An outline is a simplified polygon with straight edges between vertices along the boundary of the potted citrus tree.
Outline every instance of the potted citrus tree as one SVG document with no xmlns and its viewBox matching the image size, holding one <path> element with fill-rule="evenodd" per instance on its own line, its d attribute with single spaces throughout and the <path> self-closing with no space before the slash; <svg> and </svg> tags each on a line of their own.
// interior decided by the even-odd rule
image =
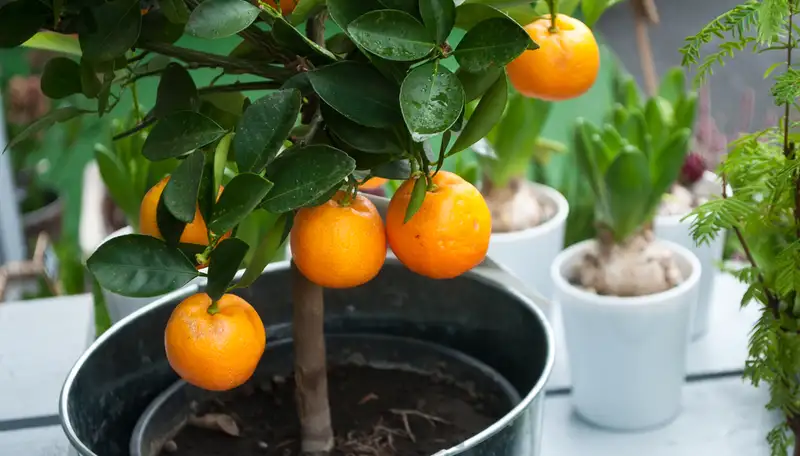
<svg viewBox="0 0 800 456">
<path fill-rule="evenodd" d="M 353 0 L 248 3 L 242 0 L 164 0 L 143 6 L 137 0 L 49 5 L 35 0 L 19 0 L 0 8 L 4 47 L 25 43 L 43 27 L 76 37 L 82 54 L 54 75 L 66 91 L 80 92 L 96 102 L 93 108 L 63 107 L 30 126 L 28 134 L 80 115 L 105 114 L 137 77 L 161 77 L 153 115 L 144 117 L 134 129 L 151 127 L 140 153 L 153 164 L 176 159 L 176 169 L 145 193 L 139 213 L 139 232 L 109 239 L 87 260 L 88 269 L 106 290 L 132 297 L 168 295 L 111 327 L 82 357 L 67 378 L 61 400 L 62 419 L 69 438 L 82 455 L 175 453 L 300 454 L 376 451 L 460 454 L 479 447 L 509 455 L 537 454 L 543 386 L 553 361 L 551 337 L 542 315 L 530 301 L 469 271 L 484 261 L 491 232 L 491 214 L 479 190 L 456 175 L 438 169 L 449 145 L 429 156 L 425 141 L 451 132 L 465 108 L 464 84 L 440 62 L 453 55 L 461 68 L 474 74 L 495 73 L 535 44 L 521 26 L 495 7 L 461 10 L 450 0 L 396 2 Z M 201 108 L 200 93 L 241 93 L 237 120 Z M 226 56 L 180 46 L 183 33 L 206 40 L 239 35 L 241 43 Z M 243 221 L 254 212 L 276 215 L 270 231 L 252 244 L 237 237 Z M 374 176 L 403 181 L 390 201 L 366 198 L 357 188 Z M 192 71 L 209 68 L 243 78 L 236 82 L 195 87 Z M 464 13 L 473 18 L 455 49 L 446 40 Z M 288 236 L 292 245 L 293 262 L 267 266 Z M 167 67 L 143 72 L 139 68 L 160 55 L 174 60 Z M 247 97 L 249 90 L 271 90 L 258 100 Z M 386 261 L 387 245 L 399 260 Z M 239 268 L 250 251 L 253 255 L 245 269 Z"/>
<path fill-rule="evenodd" d="M 696 304 L 701 267 L 697 257 L 687 249 L 671 242 L 656 240 L 652 230 L 652 222 L 663 195 L 678 176 L 691 134 L 692 116 L 690 106 L 686 106 L 686 115 L 670 126 L 652 125 L 641 111 L 617 108 L 602 129 L 582 119 L 577 120 L 575 145 L 582 174 L 589 182 L 595 198 L 595 217 L 597 233 L 594 239 L 575 244 L 558 255 L 551 267 L 551 276 L 556 288 L 556 301 L 561 305 L 572 377 L 574 403 L 579 415 L 599 425 L 621 429 L 639 429 L 662 425 L 674 418 L 679 411 L 692 313 Z"/>
<path fill-rule="evenodd" d="M 800 287 L 796 279 L 800 222 L 799 198 L 800 177 L 796 171 L 797 157 L 795 116 L 800 78 L 793 66 L 793 52 L 797 46 L 797 16 L 800 6 L 796 1 L 783 2 L 749 2 L 735 7 L 721 15 L 687 40 L 682 52 L 685 66 L 697 66 L 699 83 L 705 81 L 717 64 L 724 63 L 730 54 L 719 52 L 700 58 L 702 45 L 720 39 L 720 49 L 754 49 L 754 53 L 770 50 L 784 56 L 767 70 L 767 77 L 774 74 L 771 94 L 776 105 L 782 107 L 782 116 L 775 125 L 751 134 L 743 134 L 729 145 L 729 149 L 719 168 L 722 180 L 733 187 L 734 193 L 724 192 L 721 199 L 705 203 L 693 211 L 693 233 L 699 244 L 708 243 L 732 230 L 746 256 L 747 266 L 731 272 L 748 287 L 740 304 L 758 306 L 762 313 L 752 331 L 744 374 L 755 386 L 766 384 L 770 393 L 767 408 L 781 413 L 785 417 L 767 436 L 772 455 L 800 454 L 800 420 L 797 413 L 799 360 L 796 320 L 800 312 Z"/>
</svg>

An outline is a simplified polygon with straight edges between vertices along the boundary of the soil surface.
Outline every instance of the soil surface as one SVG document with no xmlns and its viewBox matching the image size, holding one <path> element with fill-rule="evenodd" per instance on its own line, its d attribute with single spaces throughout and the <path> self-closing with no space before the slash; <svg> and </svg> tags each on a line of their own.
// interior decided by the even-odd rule
<svg viewBox="0 0 800 456">
<path fill-rule="evenodd" d="M 329 371 L 329 388 L 336 446 L 333 456 L 427 456 L 460 443 L 489 426 L 509 410 L 508 400 L 502 391 L 476 391 L 473 385 L 459 383 L 439 375 L 425 375 L 407 371 L 378 369 L 359 366 L 336 366 Z M 212 403 L 198 405 L 196 416 L 209 418 L 221 424 L 220 428 L 238 431 L 239 436 L 190 424 L 183 428 L 174 439 L 165 445 L 159 456 L 299 456 L 299 427 L 294 402 L 294 383 L 292 378 L 276 378 L 258 385 L 248 384 L 232 392 L 220 394 Z"/>
</svg>

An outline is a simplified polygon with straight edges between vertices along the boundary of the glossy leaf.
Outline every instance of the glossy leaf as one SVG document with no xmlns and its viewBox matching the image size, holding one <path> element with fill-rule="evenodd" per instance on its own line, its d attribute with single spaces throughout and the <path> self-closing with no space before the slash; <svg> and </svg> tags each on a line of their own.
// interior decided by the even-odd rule
<svg viewBox="0 0 800 456">
<path fill-rule="evenodd" d="M 220 139 L 214 152 L 213 163 L 213 169 L 214 185 L 218 186 L 222 185 L 225 169 L 227 165 L 227 160 L 234 133 L 228 133 Z"/>
<path fill-rule="evenodd" d="M 252 171 L 258 173 L 273 160 L 295 124 L 300 111 L 302 101 L 300 91 L 289 89 L 276 91 L 263 97 L 248 107 L 240 121 L 233 141 L 237 164 L 240 172 Z"/>
<path fill-rule="evenodd" d="M 479 23 L 488 19 L 495 18 L 508 18 L 508 15 L 502 11 L 486 4 L 478 3 L 463 3 L 456 8 L 456 17 L 455 26 L 463 30 L 469 30 Z"/>
<path fill-rule="evenodd" d="M 368 127 L 355 123 L 339 113 L 328 105 L 322 102 L 321 113 L 327 127 L 336 137 L 349 146 L 355 149 L 366 152 L 375 153 L 390 153 L 399 154 L 403 152 L 399 145 L 393 141 L 394 137 L 392 133 L 385 129 L 380 129 Z"/>
<path fill-rule="evenodd" d="M 137 195 L 132 181 L 132 177 L 130 173 L 117 155 L 102 144 L 96 144 L 94 151 L 94 158 L 97 163 L 100 174 L 113 200 L 122 210 L 127 215 L 132 218 L 130 214 L 138 215 L 141 201 L 141 195 Z"/>
<path fill-rule="evenodd" d="M 100 246 L 87 261 L 87 266 L 102 287 L 114 293 L 134 297 L 150 297 L 162 295 L 181 287 L 199 275 L 193 263 L 178 249 L 169 247 L 164 241 L 145 235 L 131 234 L 110 239 Z"/>
<path fill-rule="evenodd" d="M 275 183 L 273 187 L 262 203 L 262 207 L 271 213 L 281 213 L 297 209 L 314 201 L 342 182 L 345 177 L 355 170 L 355 161 L 344 152 L 326 145 L 311 145 L 303 147 L 296 147 L 283 152 L 267 169 L 266 177 Z"/>
<path fill-rule="evenodd" d="M 404 223 L 406 223 L 412 219 L 414 215 L 418 212 L 424 202 L 427 191 L 427 180 L 423 177 L 418 177 L 414 184 L 404 218 Z"/>
<path fill-rule="evenodd" d="M 85 59 L 81 59 L 80 64 L 80 70 L 81 92 L 88 98 L 96 98 L 102 89 L 102 84 L 91 62 Z"/>
<path fill-rule="evenodd" d="M 443 65 L 437 61 L 417 67 L 408 75 L 401 86 L 400 103 L 405 122 L 415 141 L 419 142 L 448 130 L 457 120 L 464 107 L 465 101 L 464 90 L 458 78 Z"/>
<path fill-rule="evenodd" d="M 342 30 L 347 31 L 350 23 L 366 13 L 385 8 L 376 0 L 360 0 L 356 1 L 350 0 L 326 0 L 328 12 L 333 20 Z"/>
<path fill-rule="evenodd" d="M 622 0 L 581 0 L 581 10 L 583 17 L 583 22 L 589 27 L 593 27 L 597 20 L 601 17 L 605 10 L 617 3 L 618 3 Z"/>
<path fill-rule="evenodd" d="M 18 134 L 13 137 L 5 147 L 4 151 L 8 149 L 12 148 L 21 142 L 39 132 L 46 130 L 55 124 L 69 121 L 83 114 L 92 112 L 71 106 L 66 107 L 53 109 L 44 116 L 35 121 Z"/>
<path fill-rule="evenodd" d="M 162 192 L 162 195 L 158 202 L 156 210 L 156 220 L 159 232 L 161 236 L 169 246 L 178 246 L 181 238 L 186 227 L 186 223 L 176 218 L 166 206 L 166 199 Z"/>
<path fill-rule="evenodd" d="M 419 0 L 378 0 L 386 9 L 393 10 L 399 10 L 415 16 L 419 15 L 418 4 L 421 3 Z M 429 1 L 431 0 L 424 0 Z"/>
<path fill-rule="evenodd" d="M 113 0 L 92 9 L 92 13 L 97 27 L 92 33 L 80 33 L 79 38 L 83 55 L 88 59 L 94 61 L 108 61 L 125 54 L 136 42 L 139 37 L 142 20 L 140 10 L 139 0 Z"/>
<path fill-rule="evenodd" d="M 190 74 L 183 66 L 176 63 L 170 63 L 164 71 L 159 82 L 157 93 L 157 97 L 154 112 L 157 118 L 163 119 L 174 113 L 181 111 L 196 111 L 199 106 L 199 97 L 197 88 Z"/>
<path fill-rule="evenodd" d="M 149 160 L 156 161 L 183 156 L 198 148 L 205 146 L 222 137 L 226 132 L 212 120 L 198 113 L 190 111 L 181 111 L 172 114 L 158 122 L 153 128 L 145 141 L 142 153 Z"/>
<path fill-rule="evenodd" d="M 449 153 L 451 155 L 468 148 L 487 135 L 502 117 L 506 106 L 508 95 L 508 86 L 507 79 L 504 72 L 483 96 L 478 105 L 454 143 Z"/>
<path fill-rule="evenodd" d="M 50 98 L 55 99 L 60 99 L 82 92 L 81 73 L 81 68 L 77 61 L 65 57 L 56 57 L 47 61 L 41 79 L 41 89 L 44 94 Z"/>
<path fill-rule="evenodd" d="M 326 40 L 325 47 L 335 54 L 346 54 L 351 52 L 357 49 L 355 43 L 349 38 L 347 34 L 343 33 L 339 33 L 332 36 Z"/>
<path fill-rule="evenodd" d="M 296 6 L 289 17 L 290 23 L 296 26 L 302 24 L 314 13 L 325 5 L 325 0 L 298 0 Z"/>
<path fill-rule="evenodd" d="M 209 262 L 208 279 L 205 291 L 213 301 L 218 301 L 227 290 L 229 285 L 237 273 L 249 249 L 249 245 L 240 239 L 236 238 L 228 238 L 221 241 L 212 251 L 209 258 Z"/>
<path fill-rule="evenodd" d="M 323 67 L 307 73 L 313 88 L 324 101 L 336 110 L 351 120 L 365 126 L 380 128 L 388 127 L 398 122 L 401 118 L 398 100 L 398 88 L 370 66 L 350 61 L 345 61 Z"/>
<path fill-rule="evenodd" d="M 512 61 L 530 47 L 532 41 L 526 31 L 514 21 L 508 18 L 492 18 L 481 22 L 468 31 L 455 50 L 454 56 L 462 69 L 471 72 L 479 72 L 494 68 L 501 68 Z"/>
<path fill-rule="evenodd" d="M 635 148 L 629 146 L 619 154 L 611 164 L 605 175 L 604 183 L 609 192 L 608 202 L 610 215 L 613 222 L 613 230 L 616 240 L 620 241 L 625 239 L 638 229 L 647 218 L 646 211 L 651 185 L 648 161 L 642 152 Z"/>
<path fill-rule="evenodd" d="M 454 0 L 428 0 L 419 2 L 420 13 L 424 24 L 428 30 L 430 36 L 434 37 L 437 44 L 441 44 L 445 42 L 449 36 L 455 24 L 456 10 Z"/>
<path fill-rule="evenodd" d="M 435 48 L 435 42 L 424 25 L 408 13 L 395 10 L 379 10 L 370 12 L 358 18 L 350 23 L 347 30 L 352 39 L 363 48 L 380 57 L 395 61 L 414 61 L 425 57 Z"/>
<path fill-rule="evenodd" d="M 260 204 L 262 200 L 269 192 L 273 184 L 259 175 L 250 173 L 237 174 L 228 184 L 214 207 L 209 228 L 213 233 L 223 233 L 232 229 Z"/>
<path fill-rule="evenodd" d="M 194 219 L 197 208 L 197 200 L 205 159 L 203 152 L 199 151 L 195 151 L 184 159 L 178 167 L 172 174 L 163 192 L 162 197 L 168 210 L 177 219 L 185 223 L 191 223 Z"/>
<path fill-rule="evenodd" d="M 456 71 L 456 75 L 460 80 L 465 91 L 465 101 L 469 103 L 481 97 L 498 79 L 504 72 L 503 68 L 492 67 L 484 71 L 473 73 L 460 68 Z"/>
<path fill-rule="evenodd" d="M 171 22 L 175 24 L 186 24 L 188 21 L 191 13 L 184 0 L 159 0 L 159 6 L 165 17 Z"/>
<path fill-rule="evenodd" d="M 395 180 L 407 180 L 411 175 L 411 166 L 408 159 L 403 159 L 401 160 L 396 160 L 377 165 L 372 170 L 372 174 L 377 177 Z"/>
<path fill-rule="evenodd" d="M 184 34 L 185 24 L 176 24 L 172 22 L 160 11 L 151 11 L 142 18 L 142 26 L 140 34 L 139 42 L 147 42 L 172 44 L 179 40 Z"/>
<path fill-rule="evenodd" d="M 28 48 L 50 51 L 81 57 L 82 53 L 77 37 L 62 34 L 50 31 L 40 31 L 27 40 L 21 45 Z M 3 38 L 8 38 L 3 36 L 0 40 L 0 48 L 2 48 Z M 4 30 L 0 24 L 0 29 Z M 18 1 L 14 3 L 23 3 Z"/>
<path fill-rule="evenodd" d="M 287 22 L 283 19 L 276 19 L 272 27 L 272 35 L 277 43 L 283 47 L 309 59 L 313 62 L 319 64 L 327 64 L 339 60 L 334 54 L 310 40 L 304 33 Z"/>
<path fill-rule="evenodd" d="M 36 0 L 18 0 L 5 3 L 0 9 L 0 44 L 0 48 L 14 48 L 24 43 L 36 35 L 39 30 L 44 27 L 48 19 L 52 19 L 52 12 L 43 3 Z"/>
<path fill-rule="evenodd" d="M 288 212 L 280 215 L 268 233 L 262 238 L 255 251 L 245 271 L 237 285 L 240 288 L 246 288 L 256 281 L 266 267 L 277 255 L 279 248 L 282 246 L 289 234 L 292 223 L 292 213 Z"/>
<path fill-rule="evenodd" d="M 186 33 L 192 36 L 208 39 L 218 39 L 232 36 L 250 26 L 255 20 L 260 12 L 259 8 L 243 0 L 206 0 L 199 4 L 191 13 L 186 26 Z"/>
</svg>

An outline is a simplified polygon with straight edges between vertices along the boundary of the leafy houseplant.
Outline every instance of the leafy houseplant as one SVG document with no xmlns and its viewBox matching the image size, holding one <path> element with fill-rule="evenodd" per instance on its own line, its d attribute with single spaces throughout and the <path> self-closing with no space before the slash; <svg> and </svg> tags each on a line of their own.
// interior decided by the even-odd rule
<svg viewBox="0 0 800 456">
<path fill-rule="evenodd" d="M 200 276 L 207 278 L 208 314 L 220 312 L 216 302 L 229 291 L 254 283 L 289 232 L 295 210 L 325 203 L 340 189 L 353 194 L 360 183 L 371 177 L 417 180 L 405 218 L 412 219 L 433 187 L 431 179 L 448 153 L 448 140 L 438 153 L 429 153 L 424 142 L 441 135 L 447 139 L 459 123 L 466 101 L 464 84 L 440 62 L 452 54 L 463 72 L 479 77 L 501 73 L 503 66 L 526 50 L 537 48 L 521 26 L 495 8 L 475 2 L 456 7 L 452 0 L 413 1 L 355 0 L 301 1 L 287 17 L 270 2 L 254 5 L 241 0 L 162 0 L 142 9 L 138 0 L 118 0 L 96 4 L 18 0 L 0 8 L 1 47 L 37 43 L 39 28 L 52 29 L 62 35 L 77 34 L 79 60 L 63 57 L 51 60 L 43 74 L 51 98 L 81 93 L 95 102 L 95 108 L 61 107 L 35 122 L 20 137 L 80 116 L 108 113 L 137 78 L 159 77 L 158 97 L 152 109 L 134 126 L 116 138 L 135 137 L 144 129 L 152 127 L 142 143 L 142 155 L 152 163 L 178 162 L 158 202 L 157 221 L 162 239 L 136 234 L 117 237 L 103 244 L 88 261 L 89 268 L 103 288 L 126 296 L 143 297 L 165 294 Z M 328 453 L 334 444 L 328 400 L 321 287 L 309 282 L 293 267 L 296 391 L 304 454 Z M 241 42 L 229 55 L 212 54 L 175 45 L 184 33 L 206 40 L 240 36 Z M 272 229 L 253 246 L 234 236 L 248 215 L 265 212 L 276 216 Z M 208 227 L 208 246 L 188 245 L 179 242 L 186 225 L 194 221 L 197 210 Z M 247 80 L 196 87 L 191 71 L 211 67 L 223 75 L 247 76 Z M 446 41 L 455 25 L 467 32 L 455 50 Z M 202 102 L 208 94 L 233 94 L 208 106 Z M 233 278 L 249 251 L 255 252 L 242 276 Z M 254 101 L 243 95 L 252 90 L 270 90 L 269 94 Z M 464 130 L 491 127 L 491 123 L 476 126 L 472 118 L 463 124 Z M 486 103 L 494 103 L 484 90 L 469 88 Z M 165 66 L 153 61 L 164 56 L 174 61 Z M 58 36 L 75 51 L 75 40 Z M 196 269 L 210 260 L 208 273 Z M 326 26 L 343 31 L 326 35 Z"/>
<path fill-rule="evenodd" d="M 551 275 L 562 310 L 573 382 L 573 396 L 578 413 L 598 425 L 622 429 L 641 429 L 662 425 L 674 418 L 679 411 L 692 309 L 696 304 L 700 268 L 699 261 L 690 251 L 676 244 L 656 240 L 652 231 L 652 222 L 664 194 L 677 177 L 687 151 L 694 115 L 694 97 L 680 97 L 672 110 L 657 98 L 648 99 L 643 108 L 637 103 L 617 104 L 602 128 L 578 118 L 575 133 L 576 153 L 582 174 L 594 193 L 597 234 L 594 239 L 572 245 L 557 256 L 551 268 Z M 634 86 L 628 84 L 630 97 L 638 96 Z"/>
<path fill-rule="evenodd" d="M 767 76 L 775 73 L 771 94 L 776 104 L 783 109 L 783 115 L 777 125 L 755 133 L 743 135 L 729 145 L 729 153 L 720 166 L 721 177 L 735 189 L 735 194 L 722 193 L 724 198 L 706 203 L 694 211 L 693 235 L 699 243 L 709 242 L 729 230 L 733 230 L 749 262 L 748 266 L 732 272 L 749 287 L 742 299 L 742 305 L 758 305 L 763 312 L 752 332 L 744 376 L 757 386 L 762 383 L 768 384 L 771 398 L 766 408 L 780 411 L 786 419 L 767 435 L 773 456 L 785 455 L 793 445 L 795 455 L 800 454 L 800 416 L 798 411 L 800 346 L 797 329 L 797 317 L 800 313 L 798 270 L 800 226 L 800 176 L 797 172 L 796 127 L 793 121 L 800 85 L 800 74 L 793 66 L 793 52 L 797 46 L 797 16 L 800 6 L 796 0 L 783 1 L 748 1 L 733 8 L 706 25 L 697 35 L 689 37 L 682 51 L 685 65 L 697 65 L 699 83 L 710 75 L 714 67 L 740 51 L 760 52 L 765 49 L 784 53 L 786 58 L 767 69 Z M 700 47 L 717 39 L 721 40 L 718 51 L 700 59 Z"/>
</svg>

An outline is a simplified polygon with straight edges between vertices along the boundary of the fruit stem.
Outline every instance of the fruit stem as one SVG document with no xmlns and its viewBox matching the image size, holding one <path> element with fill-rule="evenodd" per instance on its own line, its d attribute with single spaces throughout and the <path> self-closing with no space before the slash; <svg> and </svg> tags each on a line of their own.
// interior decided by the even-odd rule
<svg viewBox="0 0 800 456">
<path fill-rule="evenodd" d="M 219 311 L 218 301 L 213 301 L 211 305 L 208 307 L 207 311 L 210 315 L 214 315 L 218 313 L 220 310 Z"/>
<path fill-rule="evenodd" d="M 556 24 L 557 17 L 558 11 L 558 0 L 547 0 L 547 4 L 550 12 L 551 25 L 549 29 L 549 33 L 558 33 L 558 28 Z"/>
</svg>

